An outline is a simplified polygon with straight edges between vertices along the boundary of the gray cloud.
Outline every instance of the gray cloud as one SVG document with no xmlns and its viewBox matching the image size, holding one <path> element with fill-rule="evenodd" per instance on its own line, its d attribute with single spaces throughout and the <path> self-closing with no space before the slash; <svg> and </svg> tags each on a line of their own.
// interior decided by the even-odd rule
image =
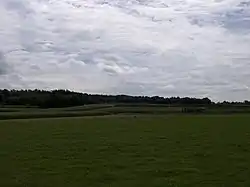
<svg viewBox="0 0 250 187">
<path fill-rule="evenodd" d="M 45 89 L 62 88 L 93 93 L 122 93 L 138 95 L 187 96 L 208 96 L 216 100 L 239 100 L 250 99 L 249 89 L 250 48 L 249 5 L 248 1 L 231 0 L 211 1 L 189 0 L 180 1 L 172 0 L 148 0 L 144 1 L 138 0 L 80 0 L 1 0 L 0 5 L 0 38 L 2 55 L 0 57 L 0 87 L 13 88 L 38 88 Z M 6 71 L 7 65 L 12 71 Z"/>
<path fill-rule="evenodd" d="M 7 72 L 8 66 L 2 53 L 0 51 L 0 76 L 6 74 Z"/>
</svg>

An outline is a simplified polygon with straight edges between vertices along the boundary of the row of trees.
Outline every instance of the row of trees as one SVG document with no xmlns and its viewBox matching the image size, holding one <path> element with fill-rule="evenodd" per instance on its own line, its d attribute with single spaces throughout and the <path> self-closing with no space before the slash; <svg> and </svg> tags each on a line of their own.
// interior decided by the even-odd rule
<svg viewBox="0 0 250 187">
<path fill-rule="evenodd" d="M 9 90 L 3 89 L 5 90 L 0 90 L 0 105 L 17 105 L 36 106 L 44 108 L 63 107 L 75 106 L 89 104 L 119 103 L 142 104 L 158 104 L 181 105 L 208 105 L 213 104 L 211 100 L 207 98 L 200 99 L 187 97 L 183 98 L 177 97 L 166 98 L 157 96 L 152 97 L 144 96 L 139 96 L 117 95 L 97 95 L 82 93 L 74 92 L 67 90 L 55 90 L 51 91 L 39 90 Z"/>
</svg>

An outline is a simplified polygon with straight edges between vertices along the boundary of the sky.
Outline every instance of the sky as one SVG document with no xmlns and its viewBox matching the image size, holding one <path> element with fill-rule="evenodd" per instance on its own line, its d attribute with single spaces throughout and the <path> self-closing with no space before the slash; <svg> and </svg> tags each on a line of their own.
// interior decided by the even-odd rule
<svg viewBox="0 0 250 187">
<path fill-rule="evenodd" d="M 230 100 L 235 100 L 239 101 L 250 100 L 250 0 L 113 0 L 0 0 L 0 88 L 15 89 L 66 89 L 90 93 L 141 95 L 151 96 L 156 95 L 167 97 L 173 96 L 208 97 L 215 101 Z"/>
</svg>

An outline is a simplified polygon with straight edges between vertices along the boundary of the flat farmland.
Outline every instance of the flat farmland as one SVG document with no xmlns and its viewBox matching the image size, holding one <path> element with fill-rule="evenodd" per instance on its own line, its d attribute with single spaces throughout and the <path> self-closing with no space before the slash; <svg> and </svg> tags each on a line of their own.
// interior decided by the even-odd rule
<svg viewBox="0 0 250 187">
<path fill-rule="evenodd" d="M 52 187 L 56 186 L 75 187 L 86 186 L 90 187 L 111 186 L 125 187 L 130 186 L 154 186 L 158 187 L 173 186 L 234 186 L 250 186 L 250 115 L 186 115 L 152 116 L 140 115 L 136 116 L 117 116 L 74 118 L 7 120 L 0 120 L 0 186 L 7 187 Z"/>
</svg>

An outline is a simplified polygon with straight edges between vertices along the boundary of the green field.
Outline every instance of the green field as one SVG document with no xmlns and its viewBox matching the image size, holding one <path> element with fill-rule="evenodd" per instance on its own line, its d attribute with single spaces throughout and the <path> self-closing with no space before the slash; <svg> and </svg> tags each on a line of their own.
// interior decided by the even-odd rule
<svg viewBox="0 0 250 187">
<path fill-rule="evenodd" d="M 148 187 L 185 186 L 208 186 L 215 187 L 230 186 L 234 187 L 239 186 L 246 187 L 250 186 L 250 115 L 192 115 L 171 115 L 167 116 L 136 116 L 96 117 L 74 118 L 10 120 L 0 121 L 0 187 L 52 187 L 56 186 L 71 187 L 93 187 L 107 186 L 124 187 L 143 186 Z"/>
<path fill-rule="evenodd" d="M 207 106 L 181 106 L 175 105 L 153 104 L 94 104 L 90 105 L 78 106 L 73 107 L 59 108 L 52 108 L 44 109 L 35 107 L 19 106 L 8 106 L 8 105 L 0 107 L 0 120 L 15 119 L 21 119 L 44 118 L 69 117 L 99 116 L 121 115 L 137 115 L 141 114 L 146 115 L 159 115 L 180 114 L 178 115 L 187 114 L 206 114 L 210 115 L 213 114 L 229 114 L 227 115 L 236 114 L 250 114 L 250 106 L 233 106 L 219 107 L 215 105 Z M 185 113 L 183 109 L 187 109 Z"/>
</svg>

